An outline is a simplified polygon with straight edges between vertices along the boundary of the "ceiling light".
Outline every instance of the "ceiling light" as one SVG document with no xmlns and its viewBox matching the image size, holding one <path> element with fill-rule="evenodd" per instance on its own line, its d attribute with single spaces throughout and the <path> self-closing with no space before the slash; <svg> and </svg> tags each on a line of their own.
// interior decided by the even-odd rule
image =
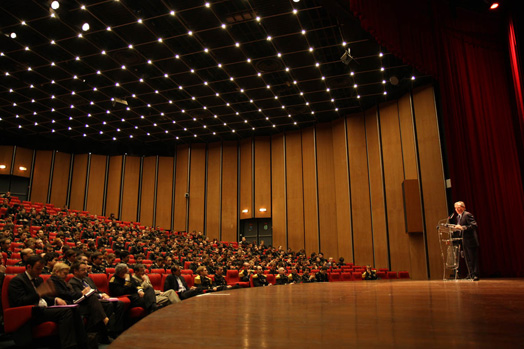
<svg viewBox="0 0 524 349">
<path fill-rule="evenodd" d="M 188 35 L 191 36 L 193 35 L 193 32 L 192 31 L 188 31 Z"/>
<path fill-rule="evenodd" d="M 174 16 L 175 15 L 175 11 L 171 10 L 173 11 L 170 11 L 170 15 Z"/>
<path fill-rule="evenodd" d="M 306 30 L 303 29 L 301 32 L 303 36 L 304 35 L 306 34 Z"/>
<path fill-rule="evenodd" d="M 60 6 L 60 5 L 59 1 L 52 1 L 51 6 L 52 9 L 57 10 Z"/>
<path fill-rule="evenodd" d="M 297 15 L 296 14 L 298 13 L 297 9 L 293 9 L 292 13 L 293 11 L 293 14 Z"/>
<path fill-rule="evenodd" d="M 11 38 L 14 39 L 18 36 L 17 35 L 15 32 L 12 32 L 10 35 Z"/>
<path fill-rule="evenodd" d="M 258 15 L 256 18 L 257 23 L 258 21 L 259 23 L 261 19 Z"/>
<path fill-rule="evenodd" d="M 89 22 L 88 24 L 87 22 L 82 25 L 82 30 L 84 31 L 88 31 L 90 28 Z"/>
<path fill-rule="evenodd" d="M 138 23 L 142 23 L 142 19 L 138 19 L 137 21 Z"/>
<path fill-rule="evenodd" d="M 205 5 L 205 7 L 209 8 L 210 7 L 210 3 L 208 2 L 206 2 Z"/>
<path fill-rule="evenodd" d="M 490 7 L 490 10 L 493 10 L 498 8 L 499 7 L 499 3 L 497 2 L 493 2 Z"/>
<path fill-rule="evenodd" d="M 112 30 L 111 27 L 108 26 L 106 29 L 107 31 L 111 31 Z"/>
<path fill-rule="evenodd" d="M 79 7 L 83 10 L 86 10 L 86 6 L 85 5 L 81 5 L 81 7 Z"/>
</svg>

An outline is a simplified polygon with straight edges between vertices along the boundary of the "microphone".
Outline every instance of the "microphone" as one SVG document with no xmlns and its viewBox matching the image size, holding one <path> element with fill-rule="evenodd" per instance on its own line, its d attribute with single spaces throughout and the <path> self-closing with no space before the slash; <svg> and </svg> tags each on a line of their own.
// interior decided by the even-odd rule
<svg viewBox="0 0 524 349">
<path fill-rule="evenodd" d="M 455 214 L 455 212 L 451 212 L 453 213 L 448 217 L 448 220 L 453 218 Z"/>
</svg>

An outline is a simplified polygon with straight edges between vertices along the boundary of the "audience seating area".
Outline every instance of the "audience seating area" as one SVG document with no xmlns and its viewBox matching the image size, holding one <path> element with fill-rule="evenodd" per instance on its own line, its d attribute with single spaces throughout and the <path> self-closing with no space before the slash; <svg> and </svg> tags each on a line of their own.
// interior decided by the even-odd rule
<svg viewBox="0 0 524 349">
<path fill-rule="evenodd" d="M 163 292 L 166 278 L 171 272 L 169 266 L 161 267 L 155 264 L 155 258 L 170 256 L 175 264 L 182 268 L 181 273 L 190 288 L 194 283 L 196 265 L 203 264 L 211 259 L 214 266 L 223 265 L 227 284 L 240 286 L 245 288 L 253 286 L 252 280 L 244 282 L 240 279 L 239 270 L 244 262 L 252 261 L 251 265 L 263 265 L 268 282 L 276 285 L 275 266 L 283 266 L 290 274 L 293 267 L 298 266 L 299 274 L 307 267 L 313 276 L 322 266 L 326 266 L 327 260 L 308 258 L 305 253 L 285 251 L 274 248 L 233 242 L 209 241 L 202 235 L 194 233 L 174 232 L 160 228 L 147 227 L 138 222 L 120 221 L 111 217 L 93 215 L 86 211 L 70 210 L 57 208 L 53 205 L 19 200 L 15 197 L 11 197 L 8 204 L 4 203 L 0 210 L 0 239 L 10 239 L 11 243 L 7 251 L 2 251 L 2 262 L 5 267 L 5 280 L 1 290 L 6 333 L 14 332 L 31 319 L 31 307 L 10 308 L 7 296 L 7 289 L 10 281 L 15 275 L 25 271 L 25 266 L 16 266 L 21 260 L 21 251 L 25 248 L 33 248 L 35 253 L 43 254 L 51 249 L 58 254 L 60 259 L 65 258 L 65 251 L 72 249 L 89 257 L 95 251 L 85 248 L 92 244 L 107 257 L 114 253 L 118 254 L 112 264 L 107 266 L 105 274 L 90 274 L 99 290 L 109 294 L 109 281 L 115 270 L 114 266 L 120 262 L 119 254 L 124 250 L 129 256 L 128 264 L 132 273 L 139 254 L 154 288 Z M 365 267 L 348 263 L 333 263 L 328 268 L 328 282 L 362 281 Z M 374 269 L 378 279 L 386 280 L 409 279 L 409 272 L 405 271 L 396 272 L 385 268 Z M 56 334 L 56 323 L 44 323 L 32 328 L 33 337 L 38 338 Z M 145 309 L 140 308 L 128 309 L 128 317 L 136 320 L 146 315 Z M 124 237 L 125 248 L 121 249 L 122 241 L 118 242 L 119 237 Z M 128 297 L 119 297 L 129 306 Z M 56 246 L 57 240 L 63 240 L 63 246 Z M 41 275 L 46 281 L 51 275 Z M 243 261 L 233 256 L 244 256 Z M 175 241 L 178 249 L 171 246 Z M 213 280 L 215 275 L 209 275 Z"/>
</svg>

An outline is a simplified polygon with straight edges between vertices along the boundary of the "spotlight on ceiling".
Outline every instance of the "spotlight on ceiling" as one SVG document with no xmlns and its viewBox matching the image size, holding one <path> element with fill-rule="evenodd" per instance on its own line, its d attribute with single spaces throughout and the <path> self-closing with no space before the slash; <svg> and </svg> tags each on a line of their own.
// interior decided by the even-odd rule
<svg viewBox="0 0 524 349">
<path fill-rule="evenodd" d="M 12 32 L 9 36 L 11 37 L 9 38 L 15 39 L 17 36 L 18 35 L 14 32 Z"/>
<path fill-rule="evenodd" d="M 293 0 L 293 2 L 297 3 L 301 1 L 299 0 Z"/>
<path fill-rule="evenodd" d="M 82 25 L 82 30 L 84 31 L 88 31 L 90 28 L 89 22 L 88 24 L 87 22 Z"/>
<path fill-rule="evenodd" d="M 490 6 L 490 10 L 493 10 L 498 8 L 499 7 L 499 3 L 497 2 L 492 2 Z"/>
<path fill-rule="evenodd" d="M 52 1 L 51 6 L 52 9 L 57 10 L 60 6 L 60 5 L 59 1 Z"/>
</svg>

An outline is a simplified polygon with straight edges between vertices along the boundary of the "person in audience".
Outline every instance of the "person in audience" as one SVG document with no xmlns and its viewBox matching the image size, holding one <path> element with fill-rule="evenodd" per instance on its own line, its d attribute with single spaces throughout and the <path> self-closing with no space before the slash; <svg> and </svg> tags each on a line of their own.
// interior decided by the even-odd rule
<svg viewBox="0 0 524 349">
<path fill-rule="evenodd" d="M 99 252 L 95 252 L 91 257 L 92 264 L 91 265 L 92 273 L 97 274 L 102 273 L 100 274 L 104 274 L 106 273 L 106 269 L 104 265 L 103 266 L 104 261 L 103 254 Z"/>
<path fill-rule="evenodd" d="M 76 261 L 77 253 L 75 250 L 71 249 L 70 249 L 65 252 L 65 256 L 64 263 L 65 263 L 69 266 L 70 266 Z"/>
<path fill-rule="evenodd" d="M 302 283 L 311 283 L 316 281 L 315 275 L 311 274 L 310 275 L 310 270 L 309 268 L 305 268 L 302 277 Z"/>
<path fill-rule="evenodd" d="M 9 306 L 16 307 L 31 305 L 36 307 L 33 308 L 31 323 L 33 325 L 49 321 L 57 323 L 58 327 L 60 346 L 63 348 L 72 348 L 74 347 L 87 348 L 87 337 L 80 314 L 75 308 L 50 308 L 47 306 L 56 305 L 64 305 L 67 303 L 58 297 L 53 297 L 54 291 L 51 283 L 44 283 L 40 275 L 44 265 L 43 258 L 37 255 L 32 255 L 26 259 L 26 270 L 11 280 L 8 287 L 8 292 Z M 15 342 L 19 345 L 24 346 L 30 345 L 31 340 L 31 327 L 29 326 L 22 326 L 14 335 Z"/>
<path fill-rule="evenodd" d="M 286 274 L 286 270 L 283 266 L 278 269 L 278 273 L 275 278 L 276 278 L 276 285 L 286 285 L 289 283 L 289 279 L 287 275 Z"/>
<path fill-rule="evenodd" d="M 253 286 L 256 287 L 267 286 L 271 286 L 267 280 L 266 276 L 264 275 L 263 270 L 261 266 L 257 266 L 256 271 L 252 278 L 253 278 Z"/>
<path fill-rule="evenodd" d="M 125 311 L 124 303 L 118 299 L 112 298 L 107 294 L 98 290 L 95 283 L 88 275 L 88 269 L 86 264 L 78 262 L 74 262 L 71 269 L 73 276 L 68 283 L 75 292 L 82 292 L 87 286 L 90 289 L 95 290 L 93 296 L 99 300 L 109 320 L 107 324 L 108 335 L 113 338 L 115 338 L 124 330 L 124 309 Z"/>
<path fill-rule="evenodd" d="M 110 340 L 108 336 L 106 326 L 109 320 L 98 298 L 91 295 L 89 296 L 90 287 L 85 287 L 81 290 L 75 291 L 66 281 L 70 268 L 68 265 L 62 262 L 56 262 L 53 268 L 50 280 L 55 290 L 55 294 L 62 299 L 68 304 L 79 304 L 80 313 L 87 318 L 86 329 L 86 333 L 97 333 L 101 344 L 109 344 Z"/>
<path fill-rule="evenodd" d="M 367 280 L 377 280 L 377 275 L 375 270 L 372 270 L 370 265 L 367 265 L 365 270 L 362 274 L 362 279 Z"/>
<path fill-rule="evenodd" d="M 116 256 L 114 253 L 110 253 L 106 255 L 104 267 L 107 268 L 115 268 L 116 266 L 116 261 L 115 263 Z"/>
<path fill-rule="evenodd" d="M 239 272 L 239 275 L 240 281 L 245 282 L 250 282 L 250 278 L 253 273 L 253 270 L 250 269 L 250 264 L 246 262 L 242 264 L 244 265 L 243 266 L 242 268 Z"/>
<path fill-rule="evenodd" d="M 228 286 L 227 283 L 227 282 L 224 276 L 224 267 L 222 266 L 218 266 L 215 271 L 214 282 L 216 286 L 220 287 L 224 287 Z"/>
<path fill-rule="evenodd" d="M 146 272 L 146 267 L 142 264 L 136 264 L 134 267 L 134 272 L 133 277 L 136 283 L 140 284 L 143 289 L 151 289 L 155 292 L 156 298 L 156 303 L 158 307 L 161 307 L 180 302 L 181 301 L 175 290 L 171 289 L 163 292 L 159 290 L 155 290 Z"/>
<path fill-rule="evenodd" d="M 164 286 L 164 291 L 171 290 L 175 290 L 181 300 L 184 300 L 197 295 L 202 292 L 196 288 L 198 287 L 193 286 L 189 288 L 185 280 L 181 275 L 180 267 L 174 265 L 171 269 L 171 275 L 167 276 Z"/>
<path fill-rule="evenodd" d="M 302 278 L 298 273 L 297 267 L 292 267 L 291 273 L 288 275 L 288 279 L 290 283 L 300 283 L 302 282 Z"/>
<path fill-rule="evenodd" d="M 17 264 L 16 262 L 15 266 L 25 266 L 27 265 L 27 261 L 30 256 L 34 255 L 34 251 L 30 248 L 24 248 L 20 253 L 21 259 Z"/>
<path fill-rule="evenodd" d="M 0 252 L 5 253 L 7 257 L 7 258 L 11 258 L 12 252 L 10 248 L 11 246 L 11 239 L 7 238 L 4 238 L 0 240 Z"/>
<path fill-rule="evenodd" d="M 153 312 L 157 309 L 156 302 L 156 296 L 153 289 L 148 289 L 144 290 L 141 285 L 134 281 L 129 274 L 127 265 L 120 263 L 115 267 L 115 273 L 111 278 L 109 282 L 109 291 L 111 296 L 116 297 L 127 295 L 131 302 L 131 307 L 142 307 L 149 313 Z"/>
<path fill-rule="evenodd" d="M 319 272 L 317 272 L 315 276 L 316 282 L 328 282 L 329 280 L 328 278 L 327 267 L 322 267 Z"/>
<path fill-rule="evenodd" d="M 41 274 L 51 274 L 52 271 L 54 266 L 58 260 L 59 256 L 58 253 L 54 252 L 49 252 L 51 253 L 46 253 L 43 258 L 44 260 L 45 265 L 43 269 Z"/>
</svg>

